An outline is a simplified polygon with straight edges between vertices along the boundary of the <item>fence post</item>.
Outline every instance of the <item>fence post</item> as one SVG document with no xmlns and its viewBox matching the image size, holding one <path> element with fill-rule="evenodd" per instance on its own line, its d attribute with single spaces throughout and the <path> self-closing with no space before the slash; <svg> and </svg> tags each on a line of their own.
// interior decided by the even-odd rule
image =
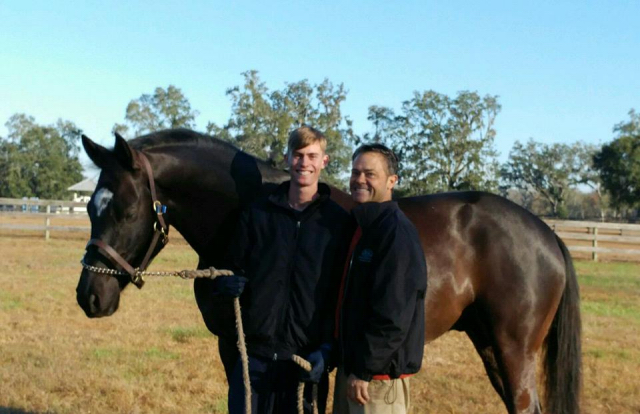
<svg viewBox="0 0 640 414">
<path fill-rule="evenodd" d="M 51 209 L 50 205 L 47 205 L 46 207 L 45 226 L 45 240 L 47 240 L 48 241 L 50 237 L 50 232 L 49 228 L 50 224 L 50 216 L 49 216 Z"/>
<path fill-rule="evenodd" d="M 598 261 L 598 255 L 596 251 L 595 250 L 596 249 L 598 245 L 597 241 L 598 229 L 597 227 L 592 227 L 591 230 L 592 235 L 593 233 L 592 247 L 595 249 L 592 253 L 592 260 L 594 261 Z"/>
</svg>

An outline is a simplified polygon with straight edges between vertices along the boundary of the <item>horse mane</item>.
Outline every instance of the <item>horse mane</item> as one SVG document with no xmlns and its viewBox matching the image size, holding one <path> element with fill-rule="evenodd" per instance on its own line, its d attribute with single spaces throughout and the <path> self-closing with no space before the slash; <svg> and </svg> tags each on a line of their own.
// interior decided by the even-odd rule
<svg viewBox="0 0 640 414">
<path fill-rule="evenodd" d="M 176 129 L 170 129 L 153 132 L 130 140 L 129 143 L 135 150 L 150 150 L 163 147 L 179 145 L 182 146 L 194 146 L 221 149 L 226 151 L 237 152 L 241 150 L 232 144 L 215 137 L 204 134 L 184 128 L 178 128 Z"/>
<path fill-rule="evenodd" d="M 134 150 L 150 150 L 177 146 L 186 147 L 193 147 L 200 151 L 210 151 L 218 153 L 227 153 L 231 158 L 237 154 L 240 153 L 255 160 L 264 172 L 277 176 L 286 172 L 273 166 L 271 162 L 259 158 L 251 154 L 246 153 L 231 143 L 215 137 L 184 128 L 177 128 L 153 132 L 133 139 L 128 142 Z"/>
</svg>

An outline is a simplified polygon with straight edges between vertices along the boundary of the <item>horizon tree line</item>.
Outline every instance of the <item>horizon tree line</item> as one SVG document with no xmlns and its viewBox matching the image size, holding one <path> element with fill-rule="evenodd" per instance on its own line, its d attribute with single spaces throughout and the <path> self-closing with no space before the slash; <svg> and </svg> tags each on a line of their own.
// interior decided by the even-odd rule
<svg viewBox="0 0 640 414">
<path fill-rule="evenodd" d="M 227 89 L 226 94 L 231 102 L 231 114 L 228 121 L 220 126 L 210 121 L 203 132 L 232 143 L 242 150 L 272 163 L 275 167 L 284 168 L 283 156 L 289 131 L 306 123 L 326 133 L 331 161 L 325 175 L 326 182 L 344 189 L 352 150 L 357 145 L 374 141 L 386 144 L 398 154 L 400 180 L 396 196 L 410 196 L 448 191 L 479 190 L 501 194 L 538 214 L 563 218 L 610 217 L 635 217 L 640 206 L 640 116 L 633 108 L 628 112 L 629 119 L 613 126 L 613 140 L 601 147 L 578 142 L 571 144 L 546 144 L 530 138 L 526 143 L 515 142 L 505 163 L 498 163 L 494 142 L 496 134 L 495 121 L 502 108 L 497 95 L 480 96 L 476 91 L 461 91 L 451 97 L 433 90 L 417 91 L 396 110 L 373 104 L 367 109 L 371 130 L 360 135 L 354 132 L 352 119 L 343 113 L 341 106 L 349 94 L 343 83 L 334 84 L 327 79 L 316 85 L 305 79 L 285 84 L 282 89 L 272 90 L 260 79 L 257 70 L 243 72 L 244 83 Z M 0 138 L 0 197 L 69 198 L 65 189 L 83 177 L 79 158 L 81 129 L 72 122 L 60 119 L 54 125 L 41 125 L 27 114 L 14 114 L 5 124 L 9 135 Z M 198 113 L 177 86 L 170 85 L 165 89 L 157 87 L 152 94 L 144 94 L 126 104 L 124 123 L 115 123 L 112 131 L 130 138 L 163 129 L 183 127 L 195 130 Z"/>
</svg>

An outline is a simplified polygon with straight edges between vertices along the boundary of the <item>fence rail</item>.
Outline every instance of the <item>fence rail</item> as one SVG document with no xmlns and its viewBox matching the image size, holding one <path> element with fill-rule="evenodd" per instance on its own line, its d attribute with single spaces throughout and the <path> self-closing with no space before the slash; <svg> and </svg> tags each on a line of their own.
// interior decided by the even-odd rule
<svg viewBox="0 0 640 414">
<path fill-rule="evenodd" d="M 16 206 L 28 205 L 29 206 L 55 206 L 78 207 L 86 207 L 86 203 L 66 200 L 57 200 L 35 199 L 30 199 L 0 198 L 0 205 L 11 206 L 11 205 Z"/>
<path fill-rule="evenodd" d="M 90 224 L 85 210 L 86 204 L 80 202 L 53 200 L 32 200 L 0 198 L 0 230 L 41 232 L 47 240 L 51 237 L 51 232 L 82 232 L 88 235 L 90 231 Z M 640 224 L 610 223 L 583 221 L 544 220 L 559 237 L 563 239 L 572 253 L 587 254 L 593 260 L 598 261 L 600 253 L 610 259 L 618 259 L 640 261 Z M 70 219 L 77 220 L 78 224 L 53 225 L 52 221 L 62 220 L 66 221 Z M 31 206 L 38 206 L 36 211 Z"/>
<path fill-rule="evenodd" d="M 10 230 L 38 232 L 42 232 L 46 240 L 50 239 L 52 231 L 57 232 L 82 232 L 88 235 L 90 231 L 89 219 L 86 212 L 66 214 L 15 212 L 0 212 L 0 230 Z M 67 224 L 61 225 L 53 225 L 51 220 L 55 221 L 60 219 L 78 221 L 80 225 L 71 225 Z M 41 224 L 36 223 L 40 221 Z"/>
<path fill-rule="evenodd" d="M 580 252 L 590 254 L 592 260 L 597 261 L 600 254 L 606 254 L 611 257 L 637 261 L 640 261 L 640 225 L 636 224 L 591 222 L 587 221 L 574 221 L 544 220 L 567 245 L 571 252 Z"/>
<path fill-rule="evenodd" d="M 53 200 L 0 198 L 0 229 L 10 230 L 42 232 L 47 241 L 51 235 L 51 231 L 74 232 L 84 232 L 89 233 L 90 229 L 88 217 L 86 213 L 86 203 L 63 200 Z M 52 225 L 52 220 L 62 219 L 82 220 L 86 222 L 85 226 Z M 41 224 L 37 224 L 38 219 L 42 220 Z"/>
</svg>

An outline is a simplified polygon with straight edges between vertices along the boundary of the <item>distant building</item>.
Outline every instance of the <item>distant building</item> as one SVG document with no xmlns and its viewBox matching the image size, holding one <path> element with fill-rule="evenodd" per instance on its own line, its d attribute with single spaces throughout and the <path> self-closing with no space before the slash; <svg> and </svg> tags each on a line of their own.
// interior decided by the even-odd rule
<svg viewBox="0 0 640 414">
<path fill-rule="evenodd" d="M 88 202 L 92 193 L 94 192 L 97 184 L 95 177 L 93 178 L 87 178 L 67 188 L 68 191 L 74 191 L 73 201 L 78 202 Z"/>
<path fill-rule="evenodd" d="M 94 192 L 97 185 L 96 177 L 92 178 L 87 178 L 67 188 L 68 191 L 73 191 L 73 197 L 72 201 L 76 202 L 87 203 L 90 199 L 92 193 Z M 73 207 L 73 212 L 86 212 L 86 207 Z M 67 207 L 61 208 L 62 212 L 70 212 Z"/>
</svg>

